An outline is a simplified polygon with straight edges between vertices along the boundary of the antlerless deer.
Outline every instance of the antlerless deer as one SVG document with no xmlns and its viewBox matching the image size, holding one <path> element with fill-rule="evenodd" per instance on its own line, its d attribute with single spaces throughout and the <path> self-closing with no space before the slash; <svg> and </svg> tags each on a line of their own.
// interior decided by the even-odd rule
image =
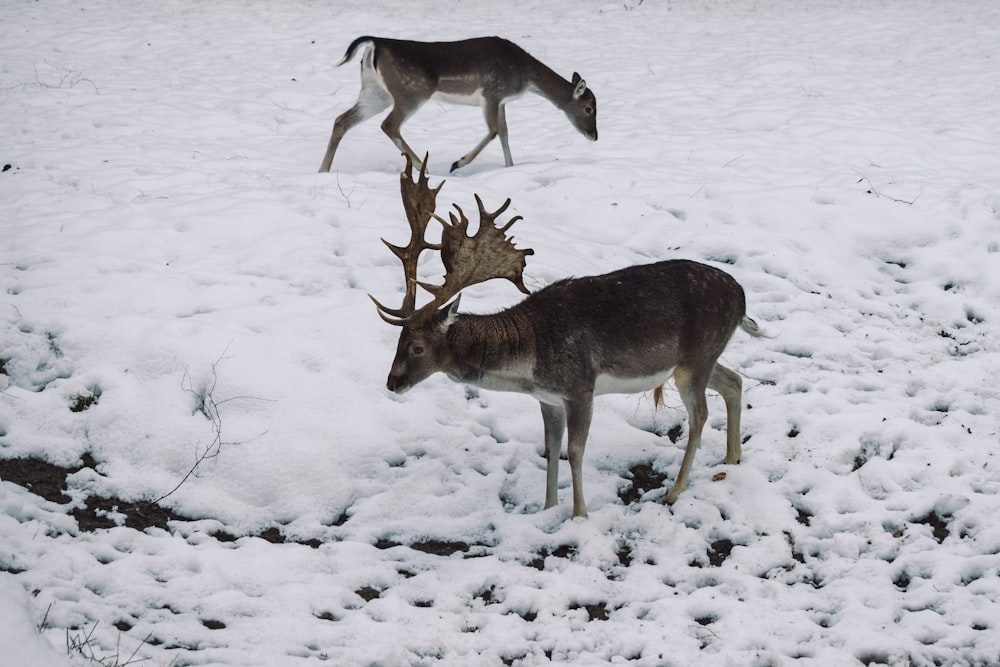
<svg viewBox="0 0 1000 667">
<path fill-rule="evenodd" d="M 319 171 L 328 173 L 340 141 L 352 127 L 390 107 L 391 111 L 381 125 L 382 129 L 402 153 L 419 166 L 420 160 L 400 134 L 402 124 L 430 99 L 481 106 L 489 132 L 471 151 L 452 164 L 451 171 L 467 165 L 495 138 L 499 135 L 507 167 L 513 164 L 509 147 L 505 108 L 507 102 L 529 91 L 544 97 L 562 111 L 577 130 L 593 141 L 597 140 L 595 97 L 579 74 L 574 72 L 571 81 L 567 81 L 515 44 L 499 37 L 483 37 L 451 42 L 420 42 L 361 36 L 350 44 L 338 66 L 350 61 L 361 47 L 365 49 L 361 64 L 361 89 L 357 103 L 336 119 L 326 153 Z"/>
<path fill-rule="evenodd" d="M 493 278 L 507 278 L 526 294 L 522 275 L 529 249 L 517 250 L 506 233 L 520 215 L 498 228 L 494 222 L 510 205 L 510 198 L 495 212 L 488 212 L 477 194 L 480 222 L 474 237 L 467 234 L 469 221 L 457 204 L 448 223 L 434 214 L 438 188 L 429 188 L 425 165 L 416 181 L 412 177 L 410 158 L 401 177 L 401 193 L 412 236 L 406 247 L 385 243 L 403 262 L 406 286 L 402 308 L 387 308 L 372 297 L 384 321 L 403 327 L 386 385 L 391 392 L 402 393 L 438 371 L 455 381 L 489 389 L 532 394 L 541 404 L 547 465 L 545 509 L 557 504 L 558 466 L 562 437 L 568 429 L 568 458 L 572 475 L 573 517 L 587 516 L 582 483 L 582 460 L 591 422 L 594 396 L 607 393 L 629 393 L 657 390 L 672 376 L 689 415 L 689 439 L 676 481 L 665 497 L 672 505 L 685 486 L 707 416 L 706 387 L 721 393 L 727 409 L 727 452 L 723 463 L 737 464 L 741 457 L 740 425 L 742 381 L 738 374 L 716 362 L 737 327 L 756 337 L 763 335 L 755 322 L 746 315 L 744 290 L 730 275 L 716 268 L 684 259 L 629 267 L 603 275 L 561 280 L 529 295 L 518 304 L 492 315 L 459 314 L 460 289 Z M 441 286 L 417 281 L 417 258 L 423 249 L 439 249 L 446 274 Z M 444 225 L 439 246 L 425 241 L 425 230 L 432 216 Z M 417 285 L 431 293 L 432 301 L 416 309 Z"/>
</svg>

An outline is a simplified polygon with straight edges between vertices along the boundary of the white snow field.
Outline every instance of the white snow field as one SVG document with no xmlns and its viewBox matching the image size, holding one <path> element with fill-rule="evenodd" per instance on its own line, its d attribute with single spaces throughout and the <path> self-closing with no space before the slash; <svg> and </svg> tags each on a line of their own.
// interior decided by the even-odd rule
<svg viewBox="0 0 1000 667">
<path fill-rule="evenodd" d="M 1000 4 L 991 0 L 689 0 L 408 2 L 0 0 L 0 465 L 27 458 L 67 468 L 66 497 L 44 498 L 11 479 L 0 482 L 0 665 L 426 666 L 463 665 L 997 665 L 1000 650 Z M 431 40 L 498 34 L 513 40 L 567 78 L 578 70 L 598 97 L 599 142 L 588 142 L 545 100 L 530 94 L 507 106 L 514 166 L 504 169 L 499 141 L 454 175 L 447 168 L 486 132 L 478 109 L 430 102 L 403 130 L 418 153 L 430 152 L 431 183 L 446 181 L 437 203 L 475 211 L 474 193 L 493 209 L 511 196 L 516 244 L 534 249 L 525 273 L 528 287 L 666 258 L 690 258 L 723 267 L 745 286 L 750 313 L 773 337 L 755 340 L 737 331 L 721 361 L 744 375 L 744 461 L 724 466 L 725 422 L 721 397 L 709 395 L 710 416 L 687 490 L 672 508 L 661 502 L 682 457 L 687 417 L 672 387 L 658 410 L 650 393 L 598 398 L 583 471 L 590 518 L 572 520 L 568 464 L 562 463 L 559 507 L 545 511 L 540 410 L 530 396 L 468 390 L 439 374 L 401 397 L 384 388 L 399 329 L 382 323 L 367 294 L 393 305 L 402 296 L 403 271 L 379 238 L 405 244 L 408 232 L 398 192 L 402 160 L 374 118 L 346 135 L 329 174 L 317 174 L 335 116 L 355 103 L 359 61 L 335 68 L 350 40 L 364 34 Z M 490 281 L 463 294 L 464 312 L 493 312 L 522 298 L 507 281 Z M 142 531 L 125 524 L 148 502 L 162 497 L 173 518 Z M 104 498 L 103 526 L 82 525 L 85 508 Z M 421 277 L 439 281 L 441 265 L 428 257 Z"/>
</svg>

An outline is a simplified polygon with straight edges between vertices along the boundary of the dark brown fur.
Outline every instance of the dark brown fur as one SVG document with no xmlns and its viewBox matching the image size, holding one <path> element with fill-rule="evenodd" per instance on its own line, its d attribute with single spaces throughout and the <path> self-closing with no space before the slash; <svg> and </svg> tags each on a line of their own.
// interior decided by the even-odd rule
<svg viewBox="0 0 1000 667">
<path fill-rule="evenodd" d="M 453 163 L 451 170 L 467 165 L 496 137 L 500 138 L 506 166 L 512 165 L 504 107 L 507 102 L 529 91 L 539 94 L 564 112 L 576 129 L 592 140 L 597 140 L 596 113 L 596 98 L 579 74 L 574 73 L 571 81 L 567 81 L 515 44 L 499 37 L 482 37 L 450 42 L 423 42 L 364 36 L 352 41 L 339 65 L 349 61 L 365 46 L 369 49 L 363 57 L 361 70 L 362 88 L 357 103 L 336 119 L 320 172 L 328 172 L 339 144 L 346 132 L 359 123 L 391 107 L 381 127 L 394 144 L 419 167 L 421 161 L 401 136 L 402 124 L 435 94 L 481 106 L 488 129 L 487 135 L 468 153 Z"/>
<path fill-rule="evenodd" d="M 587 516 L 582 489 L 581 463 L 596 394 L 655 390 L 672 374 L 689 414 L 689 441 L 678 479 L 666 498 L 672 504 L 684 487 L 707 414 L 705 388 L 714 388 L 724 396 L 728 418 L 726 463 L 737 463 L 741 455 L 739 425 L 741 393 L 740 376 L 716 362 L 738 326 L 754 336 L 762 335 L 754 322 L 746 316 L 745 292 L 727 272 L 690 260 L 671 260 L 626 268 L 607 274 L 560 281 L 532 294 L 513 307 L 492 315 L 458 314 L 458 299 L 417 326 L 404 326 L 387 385 L 390 390 L 401 393 L 436 372 L 443 372 L 456 381 L 492 389 L 532 394 L 541 402 L 545 432 L 548 478 L 545 508 L 556 503 L 558 455 L 564 431 L 569 430 L 569 459 L 573 478 L 574 516 Z"/>
</svg>

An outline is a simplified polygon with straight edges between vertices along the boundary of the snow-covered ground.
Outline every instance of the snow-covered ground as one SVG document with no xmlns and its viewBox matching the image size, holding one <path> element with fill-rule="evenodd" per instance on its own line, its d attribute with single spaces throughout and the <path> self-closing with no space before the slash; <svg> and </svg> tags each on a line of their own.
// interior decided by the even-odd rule
<svg viewBox="0 0 1000 667">
<path fill-rule="evenodd" d="M 143 662 L 144 665 L 585 665 L 1000 664 L 1000 8 L 997 2 L 774 0 L 368 2 L 140 0 L 126 3 L 2 0 L 0 4 L 0 164 L 0 327 L 0 458 L 34 457 L 65 467 L 97 462 L 69 476 L 70 505 L 48 501 L 8 481 L 0 482 L 0 666 Z M 407 240 L 397 184 L 402 161 L 373 119 L 346 136 L 330 174 L 316 174 L 334 118 L 356 100 L 358 64 L 335 68 L 349 41 L 361 33 L 433 40 L 500 33 L 566 76 L 579 70 L 597 95 L 600 141 L 591 144 L 543 99 L 530 95 L 507 107 L 515 167 L 505 169 L 498 142 L 456 175 L 446 169 L 485 132 L 478 110 L 431 103 L 403 128 L 410 145 L 431 155 L 432 182 L 447 179 L 438 206 L 512 203 L 517 244 L 535 249 L 526 270 L 528 287 L 659 259 L 685 257 L 721 265 L 746 287 L 750 313 L 776 337 L 757 341 L 737 332 L 722 361 L 744 375 L 744 461 L 723 467 L 725 413 L 717 395 L 688 490 L 668 509 L 658 488 L 630 499 L 632 469 L 675 477 L 684 443 L 667 435 L 686 418 L 675 393 L 657 411 L 649 394 L 599 398 L 584 467 L 590 519 L 572 521 L 565 462 L 558 508 L 545 511 L 540 415 L 531 397 L 466 390 L 438 375 L 400 398 L 383 388 L 398 331 L 379 320 L 368 293 L 394 304 L 402 289 L 402 269 L 380 240 Z M 215 454 L 161 504 L 191 520 L 141 532 L 125 526 L 83 531 L 68 511 L 96 495 L 134 503 L 168 494 L 203 454 Z M 467 290 L 463 310 L 493 311 L 520 298 L 505 280 Z"/>
</svg>

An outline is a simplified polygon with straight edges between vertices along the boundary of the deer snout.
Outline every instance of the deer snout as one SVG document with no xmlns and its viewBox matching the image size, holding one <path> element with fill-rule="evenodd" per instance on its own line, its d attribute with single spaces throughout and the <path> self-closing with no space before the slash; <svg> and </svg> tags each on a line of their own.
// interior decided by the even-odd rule
<svg viewBox="0 0 1000 667">
<path fill-rule="evenodd" d="M 586 132 L 585 135 L 589 140 L 593 141 L 597 141 L 598 139 L 598 133 L 596 129 L 592 132 Z"/>
<path fill-rule="evenodd" d="M 406 381 L 405 376 L 398 376 L 390 374 L 387 380 L 386 386 L 389 391 L 399 394 L 403 393 L 409 389 L 411 385 Z"/>
</svg>

